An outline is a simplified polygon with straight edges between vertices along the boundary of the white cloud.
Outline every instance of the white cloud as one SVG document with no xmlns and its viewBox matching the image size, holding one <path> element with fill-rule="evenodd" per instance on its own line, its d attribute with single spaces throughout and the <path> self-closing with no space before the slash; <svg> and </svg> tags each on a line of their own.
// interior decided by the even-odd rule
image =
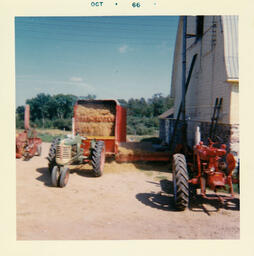
<svg viewBox="0 0 254 256">
<path fill-rule="evenodd" d="M 42 84 L 46 87 L 49 86 L 75 86 L 88 89 L 92 91 L 94 90 L 94 86 L 85 82 L 81 77 L 71 77 L 70 79 L 66 81 L 67 80 L 53 80 L 35 79 L 29 79 L 29 82 L 32 82 L 39 85 Z M 20 82 L 28 81 L 22 79 Z M 40 87 L 36 87 L 37 89 Z"/>
<path fill-rule="evenodd" d="M 69 80 L 72 82 L 82 82 L 83 80 L 83 78 L 81 77 L 77 77 L 73 76 L 72 78 L 71 76 Z"/>
<path fill-rule="evenodd" d="M 129 51 L 129 46 L 127 45 L 122 45 L 122 46 L 118 48 L 118 51 L 121 53 L 126 53 L 127 51 L 128 49 Z"/>
</svg>

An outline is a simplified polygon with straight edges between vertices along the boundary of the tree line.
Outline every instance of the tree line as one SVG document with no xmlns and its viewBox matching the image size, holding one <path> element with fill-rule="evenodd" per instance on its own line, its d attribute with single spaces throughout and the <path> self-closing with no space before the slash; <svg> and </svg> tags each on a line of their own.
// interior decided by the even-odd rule
<svg viewBox="0 0 254 256">
<path fill-rule="evenodd" d="M 90 95 L 79 97 L 69 94 L 58 94 L 52 96 L 48 94 L 40 93 L 36 97 L 26 100 L 26 104 L 30 104 L 30 125 L 40 128 L 53 128 L 71 130 L 73 111 L 73 106 L 78 99 L 96 99 L 96 95 Z M 159 128 L 159 123 L 158 116 L 173 106 L 173 99 L 169 96 L 164 97 L 161 93 L 157 93 L 147 100 L 143 98 L 137 99 L 132 98 L 128 100 L 118 99 L 120 104 L 127 109 L 127 134 L 138 135 L 154 134 Z M 18 106 L 16 109 L 16 128 L 24 129 L 24 114 L 25 106 Z"/>
</svg>

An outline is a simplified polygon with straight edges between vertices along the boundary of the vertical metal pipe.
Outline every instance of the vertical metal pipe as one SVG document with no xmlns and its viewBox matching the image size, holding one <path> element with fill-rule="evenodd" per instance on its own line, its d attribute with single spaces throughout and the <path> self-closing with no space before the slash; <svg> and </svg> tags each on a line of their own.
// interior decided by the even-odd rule
<svg viewBox="0 0 254 256">
<path fill-rule="evenodd" d="M 183 122 L 182 133 L 182 143 L 184 150 L 185 151 L 186 151 L 187 137 L 187 130 L 186 119 L 185 104 L 186 86 L 186 39 L 187 21 L 187 16 L 183 16 L 183 23 L 182 48 L 182 118 Z"/>
<path fill-rule="evenodd" d="M 184 122 L 185 124 L 185 103 L 186 85 L 186 39 L 187 21 L 187 16 L 183 16 L 183 29 L 182 52 L 182 119 Z"/>
<path fill-rule="evenodd" d="M 29 130 L 30 128 L 30 105 L 27 104 L 25 107 L 24 123 L 25 130 Z"/>
</svg>

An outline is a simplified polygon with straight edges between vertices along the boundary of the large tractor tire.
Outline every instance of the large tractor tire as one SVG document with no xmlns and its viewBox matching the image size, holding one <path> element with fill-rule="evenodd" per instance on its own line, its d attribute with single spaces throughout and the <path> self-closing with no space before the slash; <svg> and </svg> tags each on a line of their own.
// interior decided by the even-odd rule
<svg viewBox="0 0 254 256">
<path fill-rule="evenodd" d="M 95 177 L 98 177 L 102 175 L 104 167 L 105 159 L 105 146 L 103 141 L 98 141 L 95 143 L 95 147 L 92 149 L 91 154 L 91 160 L 93 169 L 93 173 Z"/>
<path fill-rule="evenodd" d="M 54 139 L 50 147 L 48 156 L 47 158 L 49 162 L 48 165 L 48 169 L 51 175 L 53 167 L 56 165 L 56 147 L 58 143 L 60 140 L 60 138 L 55 138 L 57 139 Z"/>
<path fill-rule="evenodd" d="M 186 207 L 188 207 L 189 199 L 189 186 L 188 182 L 189 178 L 186 161 L 185 156 L 182 154 L 174 154 L 173 157 L 173 161 L 172 165 L 173 169 L 173 176 L 174 194 L 174 198 L 175 206 L 177 210 L 181 211 L 185 210 Z"/>
<path fill-rule="evenodd" d="M 69 168 L 67 167 L 61 167 L 60 172 L 59 186 L 61 187 L 65 187 L 67 185 L 69 177 Z"/>
</svg>

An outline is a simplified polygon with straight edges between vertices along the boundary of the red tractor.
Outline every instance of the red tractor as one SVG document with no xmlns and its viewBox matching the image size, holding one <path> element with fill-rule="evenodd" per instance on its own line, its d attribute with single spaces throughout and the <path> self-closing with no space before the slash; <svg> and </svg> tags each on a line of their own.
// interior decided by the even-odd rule
<svg viewBox="0 0 254 256">
<path fill-rule="evenodd" d="M 22 158 L 23 156 L 23 160 L 28 160 L 34 156 L 35 155 L 41 156 L 41 145 L 42 141 L 41 139 L 37 137 L 37 133 L 35 129 L 31 129 L 29 124 L 30 114 L 30 106 L 26 104 L 25 111 L 24 124 L 25 128 L 24 132 L 20 133 L 16 136 L 16 158 Z"/>
<path fill-rule="evenodd" d="M 231 153 L 227 153 L 225 144 L 223 144 L 218 148 L 213 145 L 216 144 L 209 139 L 209 145 L 204 145 L 201 140 L 193 149 L 193 160 L 188 163 L 186 161 L 185 155 L 178 153 L 173 155 L 173 175 L 174 197 L 175 206 L 179 210 L 184 210 L 188 206 L 190 197 L 196 194 L 196 190 L 200 188 L 202 197 L 208 199 L 218 199 L 223 202 L 226 200 L 234 198 L 234 195 L 232 181 L 232 173 L 235 168 L 236 164 L 234 157 Z M 225 189 L 228 184 L 231 196 L 226 197 L 222 197 L 216 194 L 215 198 L 206 195 L 206 188 L 208 187 L 215 192 L 221 188 Z"/>
</svg>

